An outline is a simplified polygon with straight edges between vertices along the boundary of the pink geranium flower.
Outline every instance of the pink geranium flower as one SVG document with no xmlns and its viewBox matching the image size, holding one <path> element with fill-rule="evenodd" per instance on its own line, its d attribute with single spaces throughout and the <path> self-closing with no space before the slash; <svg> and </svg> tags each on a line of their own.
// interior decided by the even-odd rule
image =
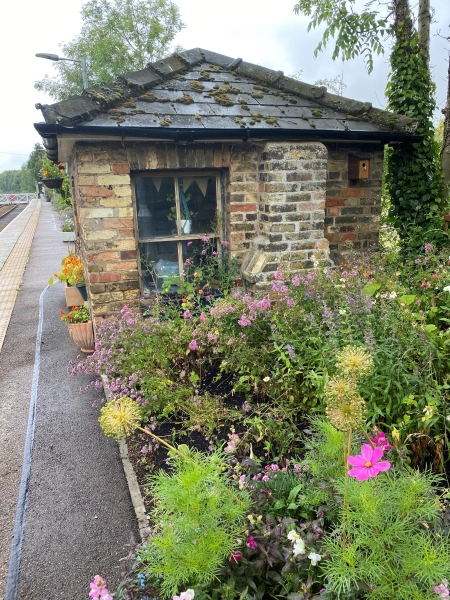
<svg viewBox="0 0 450 600">
<path fill-rule="evenodd" d="M 391 465 L 389 461 L 383 461 L 379 462 L 383 454 L 383 448 L 379 447 L 372 448 L 369 444 L 364 444 L 361 449 L 361 455 L 351 456 L 348 457 L 348 463 L 355 468 L 348 470 L 349 475 L 356 478 L 359 481 L 363 481 L 376 476 L 381 472 L 389 469 Z"/>
</svg>

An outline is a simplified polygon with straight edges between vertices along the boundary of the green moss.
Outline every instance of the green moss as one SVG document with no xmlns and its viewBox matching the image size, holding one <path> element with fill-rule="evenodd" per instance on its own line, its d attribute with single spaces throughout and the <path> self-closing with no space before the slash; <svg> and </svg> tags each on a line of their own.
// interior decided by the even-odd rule
<svg viewBox="0 0 450 600">
<path fill-rule="evenodd" d="M 172 122 L 170 118 L 169 117 L 165 117 L 164 119 L 159 122 L 159 123 L 161 127 L 165 127 L 169 126 Z"/>
<path fill-rule="evenodd" d="M 120 116 L 127 114 L 123 111 L 115 108 L 116 109 L 110 109 L 108 112 L 108 113 L 112 119 L 122 117 Z"/>
<path fill-rule="evenodd" d="M 218 93 L 213 95 L 214 100 L 219 104 L 225 106 L 232 106 L 234 103 L 230 96 L 228 94 L 222 93 Z"/>
<path fill-rule="evenodd" d="M 278 121 L 277 121 L 276 117 L 264 117 L 265 122 L 268 124 L 274 125 L 278 125 Z"/>
<path fill-rule="evenodd" d="M 191 95 L 185 92 L 182 93 L 184 94 L 180 97 L 176 98 L 176 102 L 184 104 L 191 104 L 195 101 L 194 100 Z"/>
<path fill-rule="evenodd" d="M 223 68 L 217 65 L 212 65 L 212 69 L 217 72 L 222 72 L 223 70 Z"/>
<path fill-rule="evenodd" d="M 195 114 L 194 116 L 194 120 L 195 119 L 199 121 L 201 121 L 201 116 L 199 114 Z"/>
<path fill-rule="evenodd" d="M 152 92 L 146 92 L 138 97 L 138 99 L 147 102 L 153 102 L 158 100 L 157 96 Z"/>
<path fill-rule="evenodd" d="M 322 111 L 318 109 L 314 109 L 312 110 L 311 111 L 312 115 L 319 118 L 322 117 Z"/>
<path fill-rule="evenodd" d="M 198 81 L 195 80 L 190 83 L 190 88 L 194 91 L 198 92 L 202 92 L 204 90 L 205 86 Z"/>
<path fill-rule="evenodd" d="M 260 99 L 264 97 L 264 95 L 258 92 L 253 92 L 249 95 L 255 99 Z"/>
<path fill-rule="evenodd" d="M 208 81 L 211 80 L 211 77 L 209 72 L 205 70 L 202 70 L 200 74 L 199 80 L 204 80 Z"/>
<path fill-rule="evenodd" d="M 292 104 L 296 104 L 298 102 L 296 98 L 291 97 L 287 100 Z"/>
<path fill-rule="evenodd" d="M 136 108 L 135 100 L 131 99 L 127 101 L 122 103 L 122 106 L 126 108 Z"/>
<path fill-rule="evenodd" d="M 309 124 L 312 128 L 316 128 L 316 126 L 315 122 L 311 121 L 310 120 Z"/>
<path fill-rule="evenodd" d="M 244 122 L 240 116 L 236 116 L 235 118 L 234 116 L 234 121 L 242 128 L 246 127 Z"/>
</svg>

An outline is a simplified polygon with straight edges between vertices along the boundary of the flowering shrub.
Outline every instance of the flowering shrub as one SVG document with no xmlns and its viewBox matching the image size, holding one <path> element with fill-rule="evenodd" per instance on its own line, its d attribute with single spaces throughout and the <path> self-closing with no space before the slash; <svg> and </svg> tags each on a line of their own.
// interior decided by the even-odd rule
<svg viewBox="0 0 450 600">
<path fill-rule="evenodd" d="M 52 161 L 44 156 L 42 166 L 42 174 L 45 179 L 60 178 L 64 178 L 65 169 L 64 165 Z"/>
<path fill-rule="evenodd" d="M 52 285 L 54 281 L 53 277 L 57 279 L 61 282 L 66 282 L 67 284 L 72 286 L 85 283 L 83 264 L 81 259 L 74 251 L 69 251 L 69 254 L 61 260 L 62 269 L 59 274 L 55 273 L 48 283 Z"/>
<path fill-rule="evenodd" d="M 69 323 L 87 323 L 90 319 L 90 312 L 88 306 L 73 306 L 71 310 L 67 313 L 61 309 L 60 313 L 61 321 Z"/>
</svg>

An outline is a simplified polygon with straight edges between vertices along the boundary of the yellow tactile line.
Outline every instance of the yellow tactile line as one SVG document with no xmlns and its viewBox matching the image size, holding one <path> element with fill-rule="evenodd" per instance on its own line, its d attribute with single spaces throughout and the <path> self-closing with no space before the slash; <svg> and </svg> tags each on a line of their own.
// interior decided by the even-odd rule
<svg viewBox="0 0 450 600">
<path fill-rule="evenodd" d="M 16 299 L 18 290 L 21 284 L 23 275 L 28 258 L 31 245 L 38 221 L 41 207 L 41 202 L 38 200 L 34 209 L 23 231 L 18 238 L 6 261 L 0 271 L 0 351 L 1 351 L 4 341 L 9 323 Z"/>
</svg>

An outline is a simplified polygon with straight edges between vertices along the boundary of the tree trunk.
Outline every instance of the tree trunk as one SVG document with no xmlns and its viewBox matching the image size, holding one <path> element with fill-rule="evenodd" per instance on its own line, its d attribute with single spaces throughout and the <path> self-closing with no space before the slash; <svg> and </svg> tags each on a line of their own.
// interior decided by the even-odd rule
<svg viewBox="0 0 450 600">
<path fill-rule="evenodd" d="M 394 25 L 395 35 L 398 41 L 402 40 L 406 41 L 410 41 L 414 34 L 414 28 L 409 4 L 409 0 L 394 0 L 394 16 L 395 20 Z"/>
<path fill-rule="evenodd" d="M 424 66 L 428 69 L 429 65 L 430 45 L 430 27 L 431 19 L 430 0 L 419 0 L 418 19 L 418 27 L 419 43 L 424 64 Z"/>
<path fill-rule="evenodd" d="M 450 52 L 449 55 L 448 82 L 447 100 L 446 107 L 441 111 L 444 115 L 444 121 L 443 144 L 441 151 L 441 155 L 444 189 L 442 200 L 445 210 L 449 210 L 448 203 L 450 184 Z"/>
</svg>

